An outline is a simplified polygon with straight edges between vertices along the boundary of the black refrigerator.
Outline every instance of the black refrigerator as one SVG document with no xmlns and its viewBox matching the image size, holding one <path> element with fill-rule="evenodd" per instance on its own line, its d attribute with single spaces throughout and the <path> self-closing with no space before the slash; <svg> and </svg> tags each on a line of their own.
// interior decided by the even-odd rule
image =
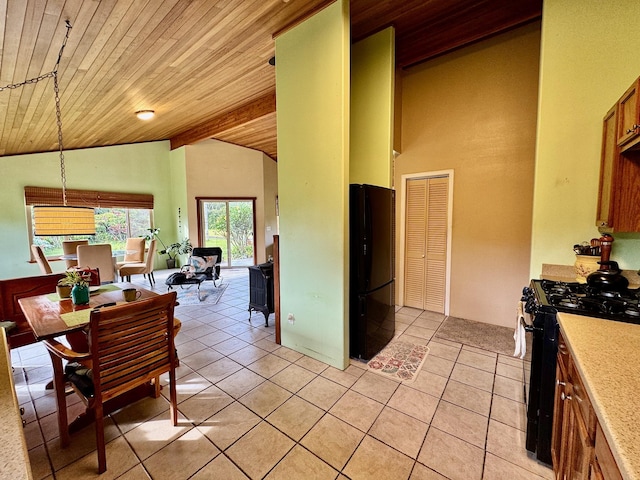
<svg viewBox="0 0 640 480">
<path fill-rule="evenodd" d="M 350 357 L 363 360 L 369 360 L 389 343 L 395 332 L 395 295 L 394 286 L 395 256 L 394 240 L 395 192 L 390 189 L 376 186 L 352 184 L 350 188 L 350 211 L 349 224 L 350 246 L 350 280 L 349 289 Z"/>
</svg>

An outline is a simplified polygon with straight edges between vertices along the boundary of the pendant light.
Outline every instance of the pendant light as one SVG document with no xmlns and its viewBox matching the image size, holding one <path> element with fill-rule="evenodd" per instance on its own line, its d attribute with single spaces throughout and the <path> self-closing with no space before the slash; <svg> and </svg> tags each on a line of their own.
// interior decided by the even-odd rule
<svg viewBox="0 0 640 480">
<path fill-rule="evenodd" d="M 53 72 L 46 75 L 53 77 L 55 97 L 56 115 L 58 134 L 58 147 L 60 162 L 60 168 L 62 188 L 62 205 L 52 206 L 33 206 L 34 232 L 35 236 L 92 235 L 96 234 L 94 209 L 90 207 L 72 206 L 67 205 L 66 184 L 66 175 L 63 148 L 62 123 L 59 92 L 58 78 L 57 74 L 63 51 L 67 41 L 71 27 L 70 21 L 66 20 L 67 31 Z"/>
</svg>

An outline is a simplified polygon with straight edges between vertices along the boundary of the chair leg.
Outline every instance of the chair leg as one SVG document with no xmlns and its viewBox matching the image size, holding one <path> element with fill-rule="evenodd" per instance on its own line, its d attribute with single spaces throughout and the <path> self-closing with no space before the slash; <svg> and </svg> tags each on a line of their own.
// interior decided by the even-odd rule
<svg viewBox="0 0 640 480">
<path fill-rule="evenodd" d="M 150 281 L 150 283 L 153 287 L 155 284 L 155 280 L 153 272 L 150 272 L 149 275 Z"/>
<path fill-rule="evenodd" d="M 177 426 L 177 416 L 178 412 L 177 407 L 177 396 L 176 387 L 175 380 L 176 382 L 175 373 L 175 369 L 171 368 L 169 372 L 170 392 L 170 406 L 171 418 L 174 426 Z"/>
<path fill-rule="evenodd" d="M 153 394 L 153 398 L 159 398 L 160 396 L 161 385 L 160 384 L 160 377 L 158 376 L 153 379 L 153 383 L 154 389 Z"/>
<path fill-rule="evenodd" d="M 104 473 L 106 470 L 106 451 L 104 435 L 104 414 L 102 404 L 96 403 L 95 408 L 94 406 L 95 418 L 96 442 L 98 458 L 98 473 Z"/>
<path fill-rule="evenodd" d="M 61 359 L 49 351 L 52 361 L 54 373 L 53 376 L 53 380 L 56 398 L 58 423 L 61 447 L 63 448 L 69 445 L 70 439 L 68 425 L 67 410 L 65 388 L 65 378 Z"/>
</svg>

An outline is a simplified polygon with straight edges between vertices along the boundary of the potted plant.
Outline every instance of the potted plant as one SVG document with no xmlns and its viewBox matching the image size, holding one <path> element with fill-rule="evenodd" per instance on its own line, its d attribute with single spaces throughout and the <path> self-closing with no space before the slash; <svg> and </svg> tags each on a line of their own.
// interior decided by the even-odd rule
<svg viewBox="0 0 640 480">
<path fill-rule="evenodd" d="M 66 298 L 71 298 L 71 291 L 74 284 L 69 274 L 72 272 L 66 272 L 65 277 L 60 279 L 57 284 L 56 288 L 56 292 L 61 299 Z"/>
<path fill-rule="evenodd" d="M 56 290 L 60 298 L 67 298 L 71 297 L 74 304 L 79 305 L 89 303 L 89 293 L 88 282 L 81 274 L 81 273 L 75 270 L 65 271 L 65 277 L 59 280 Z"/>
<path fill-rule="evenodd" d="M 167 267 L 170 268 L 175 268 L 176 256 L 189 253 L 192 251 L 192 246 L 189 239 L 186 238 L 180 242 L 176 242 L 169 245 L 159 252 L 161 254 L 166 254 L 170 257 L 167 260 Z M 169 262 L 171 259 L 173 266 L 169 267 Z"/>
<path fill-rule="evenodd" d="M 155 239 L 162 245 L 163 249 L 158 252 L 160 254 L 167 254 L 169 258 L 166 260 L 168 269 L 176 268 L 176 256 L 182 254 L 190 253 L 192 250 L 192 246 L 189 239 L 187 238 L 180 242 L 173 243 L 167 246 L 159 237 L 159 228 L 150 228 L 149 231 L 145 238 L 148 240 Z"/>
</svg>

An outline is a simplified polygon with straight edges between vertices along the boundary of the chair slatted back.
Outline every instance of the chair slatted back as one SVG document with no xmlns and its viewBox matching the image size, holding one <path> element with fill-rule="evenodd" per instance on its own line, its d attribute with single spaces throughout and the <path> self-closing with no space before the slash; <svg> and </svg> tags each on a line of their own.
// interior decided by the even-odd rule
<svg viewBox="0 0 640 480">
<path fill-rule="evenodd" d="M 175 364 L 174 329 L 173 311 L 175 306 L 176 292 L 171 292 L 151 298 L 137 301 L 118 306 L 91 311 L 89 331 L 89 342 L 92 355 L 95 396 L 95 401 L 103 402 L 171 370 Z"/>
</svg>

